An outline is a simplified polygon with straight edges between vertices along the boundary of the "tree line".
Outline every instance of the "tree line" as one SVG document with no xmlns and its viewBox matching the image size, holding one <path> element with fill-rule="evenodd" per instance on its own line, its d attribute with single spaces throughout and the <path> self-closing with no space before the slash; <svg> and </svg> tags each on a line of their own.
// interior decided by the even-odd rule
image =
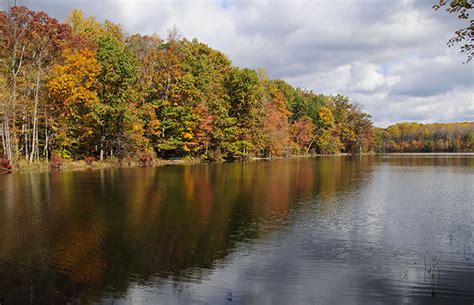
<svg viewBox="0 0 474 305">
<path fill-rule="evenodd" d="M 376 128 L 375 134 L 377 151 L 380 152 L 470 152 L 474 151 L 474 122 L 421 124 L 417 123 L 411 123 L 405 122 L 392 125 L 385 129 L 380 128 Z"/>
<path fill-rule="evenodd" d="M 72 11 L 63 24 L 43 12 L 36 12 L 22 6 L 13 6 L 0 13 L 1 54 L 0 94 L 1 138 L 0 154 L 11 160 L 26 159 L 30 162 L 42 159 L 50 159 L 52 154 L 71 159 L 82 159 L 87 156 L 98 158 L 122 158 L 148 154 L 165 158 L 243 159 L 255 156 L 282 156 L 311 153 L 368 152 L 374 147 L 373 128 L 370 116 L 343 96 L 328 96 L 293 87 L 281 80 L 271 80 L 263 70 L 244 69 L 233 66 L 227 56 L 194 39 L 190 40 L 181 37 L 176 29 L 170 30 L 167 39 L 154 35 L 126 34 L 120 25 L 109 21 L 99 22 L 93 17 L 87 17 L 79 10 Z"/>
</svg>

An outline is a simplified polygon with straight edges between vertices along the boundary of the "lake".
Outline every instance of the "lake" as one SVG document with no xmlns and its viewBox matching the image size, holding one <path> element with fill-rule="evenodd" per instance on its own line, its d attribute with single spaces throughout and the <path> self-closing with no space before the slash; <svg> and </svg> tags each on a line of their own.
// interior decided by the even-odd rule
<svg viewBox="0 0 474 305">
<path fill-rule="evenodd" d="M 474 304 L 474 155 L 382 155 L 357 157 L 326 157 L 241 163 L 207 164 L 150 168 L 116 169 L 5 175 L 0 177 L 0 304 L 306 304 Z"/>
</svg>

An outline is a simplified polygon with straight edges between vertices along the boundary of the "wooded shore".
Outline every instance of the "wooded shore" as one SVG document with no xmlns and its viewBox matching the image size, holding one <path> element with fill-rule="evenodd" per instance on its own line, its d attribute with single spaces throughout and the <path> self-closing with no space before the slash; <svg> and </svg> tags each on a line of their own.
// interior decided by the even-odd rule
<svg viewBox="0 0 474 305">
<path fill-rule="evenodd" d="M 107 159 L 102 161 L 99 160 L 91 162 L 84 160 L 75 161 L 71 160 L 61 160 L 60 163 L 52 161 L 38 161 L 31 164 L 26 160 L 21 160 L 13 163 L 8 174 L 54 172 L 91 170 L 121 168 L 132 168 L 147 167 L 151 168 L 155 167 L 177 165 L 209 164 L 216 163 L 249 162 L 282 160 L 287 159 L 298 159 L 322 157 L 334 157 L 349 156 L 350 154 L 341 153 L 332 155 L 324 154 L 313 154 L 284 157 L 280 156 L 269 158 L 256 157 L 245 160 L 227 161 L 209 161 L 196 158 L 192 159 L 175 159 L 171 160 L 161 159 L 155 159 L 145 162 L 138 160 L 111 160 Z M 362 154 L 365 155 L 376 155 L 371 153 L 369 154 Z M 2 173 L 7 174 L 7 170 Z M 2 172 L 0 166 L 0 173 Z"/>
</svg>

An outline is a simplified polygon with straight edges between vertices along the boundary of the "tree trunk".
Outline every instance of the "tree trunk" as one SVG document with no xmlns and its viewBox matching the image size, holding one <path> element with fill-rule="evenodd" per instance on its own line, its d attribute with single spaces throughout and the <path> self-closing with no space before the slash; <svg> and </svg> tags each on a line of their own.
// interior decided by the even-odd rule
<svg viewBox="0 0 474 305">
<path fill-rule="evenodd" d="M 15 114 L 16 103 L 17 79 L 18 69 L 15 69 L 16 62 L 17 44 L 17 30 L 15 25 L 13 28 L 13 45 L 12 68 L 12 97 L 11 95 L 12 102 L 10 106 L 11 106 L 11 110 L 13 113 L 13 127 L 14 137 L 16 137 L 15 130 L 15 125 L 16 121 Z M 8 155 L 9 155 L 8 159 L 12 159 L 11 139 L 9 127 L 9 123 L 7 120 L 6 123 L 8 127 L 8 134 L 9 150 Z"/>
<path fill-rule="evenodd" d="M 29 156 L 28 145 L 28 135 L 26 131 L 27 129 L 27 125 L 26 127 L 25 122 L 23 122 L 22 125 L 21 131 L 24 143 L 23 148 L 25 153 L 25 157 L 27 160 Z"/>
<path fill-rule="evenodd" d="M 7 159 L 12 160 L 12 153 L 10 136 L 9 125 L 9 118 L 7 113 L 5 111 L 3 126 L 3 135 L 4 147 L 5 147 L 4 152 L 7 158 Z"/>
<path fill-rule="evenodd" d="M 4 133 L 4 123 L 2 122 L 0 131 L 2 142 L 3 153 L 6 154 L 6 145 Z"/>
<path fill-rule="evenodd" d="M 317 136 L 317 134 L 315 134 L 312 140 L 306 150 L 306 154 L 308 154 L 311 147 Z"/>
<path fill-rule="evenodd" d="M 45 109 L 45 143 L 44 152 L 44 156 L 46 160 L 49 160 L 49 142 L 48 125 L 48 121 L 47 112 Z"/>
<path fill-rule="evenodd" d="M 38 139 L 37 122 L 38 102 L 39 98 L 40 76 L 40 70 L 38 70 L 36 78 L 36 87 L 35 92 L 34 107 L 33 122 L 33 126 L 32 143 L 31 152 L 29 161 L 30 165 L 33 162 L 37 148 L 38 143 L 37 142 Z"/>
<path fill-rule="evenodd" d="M 18 146 L 16 126 L 16 111 L 17 89 L 17 77 L 22 65 L 24 53 L 26 46 L 23 46 L 18 60 L 17 52 L 18 50 L 20 37 L 26 32 L 25 27 L 19 30 L 18 25 L 11 15 L 11 9 L 18 5 L 16 0 L 11 3 L 7 3 L 7 6 L 6 10 L 12 24 L 11 40 L 13 44 L 11 51 L 12 52 L 11 63 L 12 88 L 11 89 L 11 101 L 10 108 L 5 110 L 3 131 L 7 158 L 11 160 L 18 155 Z M 10 117 L 9 113 L 11 113 L 12 124 L 12 128 L 10 131 Z"/>
<path fill-rule="evenodd" d="M 38 150 L 39 142 L 39 132 L 37 128 L 36 133 L 36 140 L 37 146 L 35 156 L 36 160 L 39 160 L 40 156 L 39 149 Z"/>
<path fill-rule="evenodd" d="M 11 110 L 13 114 L 12 121 L 12 130 L 14 143 L 14 153 L 16 157 L 18 154 L 18 141 L 16 141 L 17 137 L 16 126 L 16 110 L 17 88 L 17 76 L 21 67 L 22 62 L 23 58 L 23 53 L 25 48 L 23 47 L 19 62 L 18 67 L 16 66 L 17 56 L 18 43 L 17 30 L 16 25 L 13 29 L 13 39 L 14 45 L 13 43 L 12 70 L 12 96 Z M 11 146 L 12 146 L 11 133 L 8 127 L 9 155 L 10 155 L 9 159 L 12 159 L 13 153 Z"/>
</svg>

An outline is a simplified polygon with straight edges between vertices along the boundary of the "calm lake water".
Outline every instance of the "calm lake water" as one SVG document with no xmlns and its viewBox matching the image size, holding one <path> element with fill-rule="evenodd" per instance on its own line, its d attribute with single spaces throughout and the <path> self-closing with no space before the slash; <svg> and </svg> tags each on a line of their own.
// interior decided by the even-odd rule
<svg viewBox="0 0 474 305">
<path fill-rule="evenodd" d="M 186 166 L 5 175 L 0 177 L 0 304 L 331 304 L 474 304 L 474 155 L 445 155 L 407 156 L 385 155 L 366 157 L 337 157 Z"/>
</svg>

